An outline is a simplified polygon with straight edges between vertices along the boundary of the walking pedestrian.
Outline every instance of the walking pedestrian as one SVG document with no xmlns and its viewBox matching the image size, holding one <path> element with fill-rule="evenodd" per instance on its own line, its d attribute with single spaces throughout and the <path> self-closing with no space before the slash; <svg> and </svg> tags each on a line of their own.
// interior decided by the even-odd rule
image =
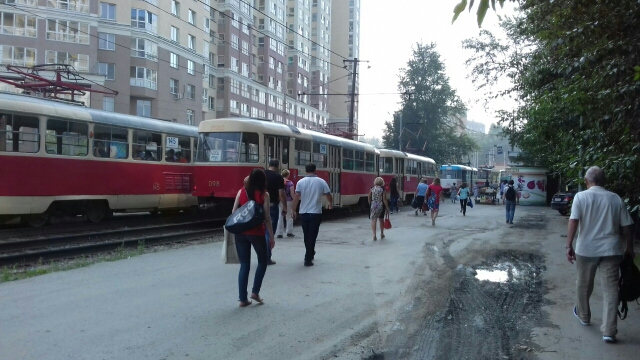
<svg viewBox="0 0 640 360">
<path fill-rule="evenodd" d="M 300 202 L 300 216 L 304 237 L 304 242 L 306 250 L 304 261 L 304 266 L 314 266 L 313 262 L 315 254 L 315 245 L 319 230 L 322 218 L 322 196 L 326 196 L 328 203 L 327 208 L 332 209 L 333 199 L 330 192 L 330 189 L 326 181 L 316 176 L 316 165 L 313 163 L 307 163 L 305 167 L 307 175 L 297 183 L 292 209 L 292 218 L 296 219 L 298 215 L 295 210 Z"/>
<path fill-rule="evenodd" d="M 515 211 L 516 203 L 516 192 L 514 188 L 514 180 L 509 180 L 507 188 L 502 197 L 502 201 L 505 205 L 506 217 L 506 224 L 513 224 L 513 220 Z"/>
<path fill-rule="evenodd" d="M 384 219 L 386 214 L 389 213 L 389 206 L 384 188 L 384 181 L 381 177 L 377 177 L 374 181 L 374 185 L 370 190 L 368 197 L 368 202 L 370 206 L 370 212 L 371 226 L 373 233 L 373 241 L 377 240 L 377 234 L 376 227 L 378 221 L 380 223 L 381 239 L 385 239 L 384 230 Z"/>
<path fill-rule="evenodd" d="M 458 190 L 456 186 L 456 182 L 455 184 L 454 182 L 450 188 L 450 198 L 452 203 L 454 203 L 456 202 L 456 198 Z"/>
<path fill-rule="evenodd" d="M 567 259 L 572 265 L 575 260 L 577 271 L 576 291 L 577 297 L 577 304 L 573 309 L 573 314 L 578 318 L 582 325 L 589 325 L 591 316 L 589 300 L 593 290 L 595 276 L 598 269 L 601 273 L 600 277 L 603 293 L 603 308 L 602 323 L 600 328 L 605 342 L 610 343 L 616 343 L 619 272 L 620 264 L 625 256 L 635 257 L 633 246 L 633 240 L 631 228 L 633 223 L 624 203 L 618 195 L 603 188 L 605 177 L 603 170 L 595 165 L 587 170 L 585 179 L 587 190 L 576 194 L 573 200 L 567 234 L 566 253 Z M 572 242 L 577 230 L 578 234 L 574 250 Z M 625 237 L 620 236 L 620 227 Z"/>
<path fill-rule="evenodd" d="M 427 183 L 427 179 L 425 178 L 424 177 L 418 185 L 416 191 L 416 203 L 417 207 L 415 211 L 415 215 L 417 216 L 419 211 L 423 212 L 424 216 L 427 213 L 423 210 L 423 206 L 425 198 L 426 193 L 429 186 Z"/>
<path fill-rule="evenodd" d="M 435 226 L 435 219 L 437 218 L 439 211 L 440 195 L 442 191 L 441 181 L 439 177 L 435 177 L 432 184 L 428 186 L 428 189 L 426 194 L 428 207 L 431 209 L 431 214 L 432 226 Z"/>
<path fill-rule="evenodd" d="M 460 200 L 460 204 L 461 208 L 460 212 L 463 213 L 463 216 L 466 216 L 466 210 L 469 194 L 469 188 L 466 182 L 463 182 L 457 194 L 459 196 Z"/>
<path fill-rule="evenodd" d="M 393 213 L 393 209 L 395 208 L 397 212 L 400 212 L 398 204 L 400 196 L 400 190 L 398 186 L 398 183 L 397 178 L 393 177 L 391 181 L 389 186 L 390 198 L 390 203 L 389 210 L 390 208 L 390 213 Z"/>
<path fill-rule="evenodd" d="M 286 217 L 286 213 L 294 213 L 292 208 L 294 193 L 294 186 L 293 181 L 289 180 L 290 172 L 288 169 L 283 169 L 281 174 L 284 179 L 285 187 L 285 194 L 287 207 L 285 212 L 280 211 L 276 233 L 276 238 L 282 238 L 286 226 L 286 237 L 294 237 L 296 236 L 292 233 L 293 229 L 293 220 Z"/>
<path fill-rule="evenodd" d="M 281 215 L 286 217 L 287 211 L 287 206 L 285 192 L 285 185 L 284 180 L 279 171 L 280 162 L 276 158 L 269 161 L 269 167 L 265 172 L 267 179 L 267 191 L 269 192 L 271 203 L 269 208 L 272 225 L 272 229 L 277 229 L 279 219 Z M 272 255 L 271 249 L 269 251 L 269 258 L 268 265 L 273 265 L 277 263 L 271 259 Z"/>
<path fill-rule="evenodd" d="M 246 307 L 252 303 L 247 297 L 248 293 L 247 290 L 251 259 L 251 247 L 253 247 L 258 259 L 258 266 L 255 273 L 252 291 L 250 298 L 260 303 L 264 302 L 259 294 L 268 263 L 268 249 L 272 249 L 275 245 L 272 226 L 269 209 L 270 197 L 266 189 L 267 180 L 265 173 L 262 169 L 254 169 L 251 173 L 247 182 L 237 193 L 233 207 L 232 213 L 250 200 L 254 201 L 258 204 L 263 206 L 265 217 L 263 223 L 250 230 L 235 235 L 235 244 L 240 264 L 240 268 L 238 276 L 239 296 L 240 307 Z M 269 240 L 266 240 L 265 231 L 269 236 Z"/>
</svg>

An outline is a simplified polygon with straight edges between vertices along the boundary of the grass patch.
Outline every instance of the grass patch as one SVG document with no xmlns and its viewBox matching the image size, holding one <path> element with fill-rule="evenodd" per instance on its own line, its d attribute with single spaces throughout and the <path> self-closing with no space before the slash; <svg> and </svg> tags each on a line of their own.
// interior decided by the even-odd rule
<svg viewBox="0 0 640 360">
<path fill-rule="evenodd" d="M 145 243 L 141 241 L 136 248 L 128 249 L 122 246 L 118 248 L 113 252 L 88 256 L 83 256 L 68 260 L 56 261 L 49 263 L 45 263 L 41 260 L 35 265 L 26 267 L 14 266 L 0 268 L 0 283 L 14 281 L 33 277 L 50 273 L 75 269 L 89 266 L 97 263 L 109 261 L 115 261 L 125 259 L 144 254 L 146 251 Z"/>
</svg>

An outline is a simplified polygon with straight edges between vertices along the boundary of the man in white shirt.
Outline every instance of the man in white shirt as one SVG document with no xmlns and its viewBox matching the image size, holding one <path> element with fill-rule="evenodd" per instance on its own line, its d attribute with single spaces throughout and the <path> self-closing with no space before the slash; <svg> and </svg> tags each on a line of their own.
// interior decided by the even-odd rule
<svg viewBox="0 0 640 360">
<path fill-rule="evenodd" d="M 576 194 L 573 201 L 569 223 L 566 248 L 568 261 L 573 264 L 575 259 L 578 273 L 576 285 L 577 295 L 577 306 L 574 307 L 573 312 L 583 325 L 589 325 L 591 315 L 589 300 L 593 289 L 596 270 L 601 271 L 601 281 L 603 292 L 603 316 L 601 330 L 605 343 L 616 343 L 619 271 L 619 267 L 624 255 L 634 257 L 632 232 L 631 227 L 633 222 L 622 200 L 618 195 L 603 188 L 605 178 L 603 170 L 595 165 L 586 171 L 585 179 L 587 190 Z M 574 251 L 573 244 L 573 239 L 578 230 L 578 235 Z M 620 234 L 621 227 L 624 239 Z"/>
<path fill-rule="evenodd" d="M 326 196 L 328 203 L 327 209 L 332 209 L 332 205 L 333 201 L 328 184 L 316 175 L 316 165 L 312 163 L 308 163 L 305 167 L 307 175 L 297 183 L 295 191 L 295 197 L 292 206 L 293 211 L 292 218 L 296 219 L 298 215 L 296 211 L 299 201 L 300 203 L 300 218 L 304 236 L 304 240 L 306 251 L 304 261 L 304 266 L 313 266 L 313 261 L 315 253 L 315 245 L 319 230 L 322 218 L 322 195 Z"/>
</svg>

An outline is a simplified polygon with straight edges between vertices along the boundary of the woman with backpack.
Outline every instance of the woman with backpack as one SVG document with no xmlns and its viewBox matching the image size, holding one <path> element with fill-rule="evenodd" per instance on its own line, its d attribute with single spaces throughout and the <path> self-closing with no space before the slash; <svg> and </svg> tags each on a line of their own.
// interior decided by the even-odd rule
<svg viewBox="0 0 640 360">
<path fill-rule="evenodd" d="M 507 188 L 503 195 L 502 200 L 505 204 L 506 216 L 506 224 L 513 224 L 513 220 L 515 211 L 516 201 L 516 195 L 517 197 L 516 191 L 514 188 L 514 180 L 509 180 Z"/>
<path fill-rule="evenodd" d="M 456 195 L 458 195 L 459 196 L 461 209 L 460 212 L 463 213 L 463 216 L 466 216 L 466 210 L 469 194 L 469 188 L 466 182 L 462 182 L 461 186 Z"/>
</svg>

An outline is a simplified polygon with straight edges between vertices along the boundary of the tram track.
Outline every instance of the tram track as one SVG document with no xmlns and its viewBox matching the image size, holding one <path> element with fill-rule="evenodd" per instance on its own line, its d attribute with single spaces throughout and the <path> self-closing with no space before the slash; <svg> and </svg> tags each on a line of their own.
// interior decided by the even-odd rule
<svg viewBox="0 0 640 360">
<path fill-rule="evenodd" d="M 120 248 L 134 248 L 144 244 L 144 246 L 199 240 L 222 230 L 225 219 L 215 219 L 154 226 L 146 226 L 135 228 L 126 228 L 114 230 L 100 231 L 61 235 L 44 238 L 34 238 L 0 242 L 0 266 L 22 266 L 36 263 L 102 253 L 116 250 Z"/>
</svg>

